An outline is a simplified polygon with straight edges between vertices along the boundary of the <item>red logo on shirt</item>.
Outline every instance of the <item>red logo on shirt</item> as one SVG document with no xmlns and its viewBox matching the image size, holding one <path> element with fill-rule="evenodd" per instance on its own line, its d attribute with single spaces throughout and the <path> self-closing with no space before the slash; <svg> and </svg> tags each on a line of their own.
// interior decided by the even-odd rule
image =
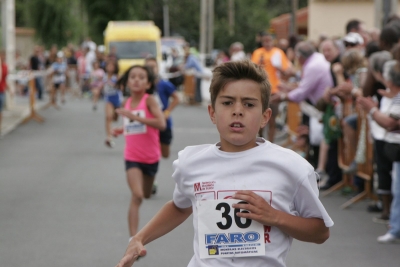
<svg viewBox="0 0 400 267">
<path fill-rule="evenodd" d="M 200 191 L 202 191 L 201 184 L 199 183 L 195 183 L 194 186 L 194 190 L 195 192 Z"/>
</svg>

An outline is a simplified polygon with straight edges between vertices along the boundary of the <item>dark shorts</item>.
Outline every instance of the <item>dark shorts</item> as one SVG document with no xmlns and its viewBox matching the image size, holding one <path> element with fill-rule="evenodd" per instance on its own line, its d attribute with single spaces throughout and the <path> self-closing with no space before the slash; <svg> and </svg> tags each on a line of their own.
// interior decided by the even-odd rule
<svg viewBox="0 0 400 267">
<path fill-rule="evenodd" d="M 65 84 L 63 83 L 54 83 L 53 85 L 56 90 L 59 89 L 62 84 Z"/>
<path fill-rule="evenodd" d="M 168 145 L 170 145 L 172 140 L 172 129 L 170 128 L 165 129 L 167 130 L 161 131 L 160 132 L 160 143 Z"/>
<path fill-rule="evenodd" d="M 154 163 L 152 164 L 148 164 L 130 161 L 125 160 L 125 168 L 127 172 L 130 168 L 139 168 L 143 173 L 143 174 L 148 176 L 153 177 L 155 176 L 158 170 L 158 166 L 159 162 Z"/>
<path fill-rule="evenodd" d="M 385 153 L 384 151 L 385 141 L 379 140 L 374 140 L 374 154 L 376 166 L 377 170 L 376 170 L 378 177 L 378 187 L 377 194 L 385 195 L 390 194 L 391 194 L 392 180 L 392 174 L 391 176 L 393 162 L 389 159 L 387 158 Z"/>
<path fill-rule="evenodd" d="M 120 107 L 121 105 L 120 96 L 117 94 L 113 95 L 109 95 L 105 96 L 105 100 L 113 105 L 114 109 L 116 109 Z"/>
</svg>

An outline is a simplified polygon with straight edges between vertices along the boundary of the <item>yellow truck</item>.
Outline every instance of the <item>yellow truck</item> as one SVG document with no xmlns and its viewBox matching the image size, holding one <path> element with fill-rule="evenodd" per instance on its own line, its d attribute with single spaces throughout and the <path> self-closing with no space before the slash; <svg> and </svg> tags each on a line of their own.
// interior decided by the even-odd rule
<svg viewBox="0 0 400 267">
<path fill-rule="evenodd" d="M 121 75 L 131 66 L 136 64 L 143 65 L 146 57 L 152 56 L 157 58 L 158 62 L 161 62 L 162 58 L 161 49 L 161 30 L 155 25 L 153 21 L 110 21 L 107 26 L 104 32 L 104 42 L 107 54 L 111 51 L 116 54 L 118 59 L 119 73 Z"/>
</svg>

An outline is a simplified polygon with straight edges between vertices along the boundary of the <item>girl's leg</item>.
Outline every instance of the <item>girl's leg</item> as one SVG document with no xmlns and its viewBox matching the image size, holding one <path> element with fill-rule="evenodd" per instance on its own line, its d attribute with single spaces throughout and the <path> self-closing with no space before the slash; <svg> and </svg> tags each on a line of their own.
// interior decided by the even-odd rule
<svg viewBox="0 0 400 267">
<path fill-rule="evenodd" d="M 139 208 L 142 202 L 144 196 L 143 189 L 143 173 L 139 168 L 135 167 L 127 169 L 127 181 L 131 191 L 132 195 L 128 213 L 128 221 L 130 236 L 134 236 L 137 233 L 139 221 Z"/>
<path fill-rule="evenodd" d="M 61 83 L 59 89 L 60 89 L 61 97 L 61 103 L 63 103 L 64 105 L 65 101 L 65 97 L 66 87 L 65 83 Z"/>
<path fill-rule="evenodd" d="M 110 102 L 106 102 L 105 109 L 105 118 L 106 136 L 106 145 L 112 147 L 112 123 L 114 115 L 114 111 L 115 113 L 113 106 Z"/>
<path fill-rule="evenodd" d="M 150 198 L 152 193 L 154 181 L 155 180 L 155 176 L 153 176 L 143 175 L 143 186 L 144 198 L 146 198 L 146 199 Z"/>
<path fill-rule="evenodd" d="M 170 145 L 161 143 L 161 150 L 163 158 L 168 158 L 170 154 Z"/>
<path fill-rule="evenodd" d="M 47 107 L 52 106 L 57 107 L 56 98 L 56 89 L 54 84 L 50 89 L 50 95 L 49 104 L 48 102 Z"/>
<path fill-rule="evenodd" d="M 93 110 L 96 110 L 97 108 L 97 104 L 99 97 L 100 93 L 100 89 L 99 87 L 96 87 L 92 88 L 92 96 L 93 106 Z"/>
</svg>

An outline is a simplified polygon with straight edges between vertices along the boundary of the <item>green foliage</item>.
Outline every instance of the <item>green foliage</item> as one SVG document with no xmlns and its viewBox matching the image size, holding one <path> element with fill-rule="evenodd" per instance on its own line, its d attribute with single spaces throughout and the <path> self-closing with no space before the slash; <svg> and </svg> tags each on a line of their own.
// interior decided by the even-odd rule
<svg viewBox="0 0 400 267">
<path fill-rule="evenodd" d="M 195 46 L 198 45 L 200 35 L 199 31 L 200 15 L 200 0 L 188 0 L 184 1 L 176 0 L 168 0 L 169 7 L 170 21 L 170 31 L 171 35 L 179 35 L 184 37 L 190 43 Z"/>
<path fill-rule="evenodd" d="M 16 27 L 26 27 L 28 24 L 28 14 L 26 6 L 27 0 L 16 0 L 15 3 L 15 11 Z"/>
<path fill-rule="evenodd" d="M 55 1 L 51 0 L 15 0 L 16 18 L 16 27 L 31 27 L 35 29 L 38 42 L 43 44 L 47 47 L 49 47 L 53 44 L 57 44 L 59 46 L 64 46 L 69 42 L 77 40 L 81 32 L 82 27 L 78 19 L 73 12 L 73 8 L 77 5 L 79 0 L 59 0 Z"/>
<path fill-rule="evenodd" d="M 108 22 L 112 20 L 133 20 L 133 16 L 132 7 L 136 4 L 142 5 L 142 2 L 149 2 L 147 1 L 117 0 L 109 1 L 111 0 L 81 0 L 86 9 L 88 15 L 89 27 L 89 34 L 93 40 L 97 43 L 103 43 L 103 33 L 106 27 Z"/>
<path fill-rule="evenodd" d="M 216 4 L 215 14 L 214 45 L 217 48 L 227 49 L 233 42 L 239 41 L 244 44 L 246 51 L 252 51 L 255 46 L 255 37 L 257 32 L 268 29 L 268 24 L 271 16 L 267 9 L 268 0 L 258 0 L 248 1 L 240 0 L 235 2 L 234 33 L 233 37 L 229 35 L 228 13 L 228 1 L 218 1 Z"/>
<path fill-rule="evenodd" d="M 152 20 L 163 31 L 163 5 L 165 0 L 16 0 L 16 20 L 17 26 L 29 26 L 36 29 L 38 39 L 47 46 L 52 44 L 65 45 L 69 42 L 80 42 L 87 34 L 97 43 L 103 43 L 103 33 L 109 20 Z M 228 48 L 234 41 L 239 41 L 244 44 L 246 51 L 252 51 L 255 47 L 255 36 L 258 31 L 268 30 L 270 19 L 284 13 L 291 12 L 291 0 L 234 0 L 235 12 L 234 36 L 229 36 L 228 13 L 228 0 L 214 0 L 215 4 L 214 33 L 214 47 L 219 49 Z M 182 36 L 193 45 L 197 46 L 199 41 L 200 0 L 167 0 L 169 6 L 170 24 L 170 34 Z M 299 8 L 307 6 L 307 0 L 299 0 Z"/>
</svg>

